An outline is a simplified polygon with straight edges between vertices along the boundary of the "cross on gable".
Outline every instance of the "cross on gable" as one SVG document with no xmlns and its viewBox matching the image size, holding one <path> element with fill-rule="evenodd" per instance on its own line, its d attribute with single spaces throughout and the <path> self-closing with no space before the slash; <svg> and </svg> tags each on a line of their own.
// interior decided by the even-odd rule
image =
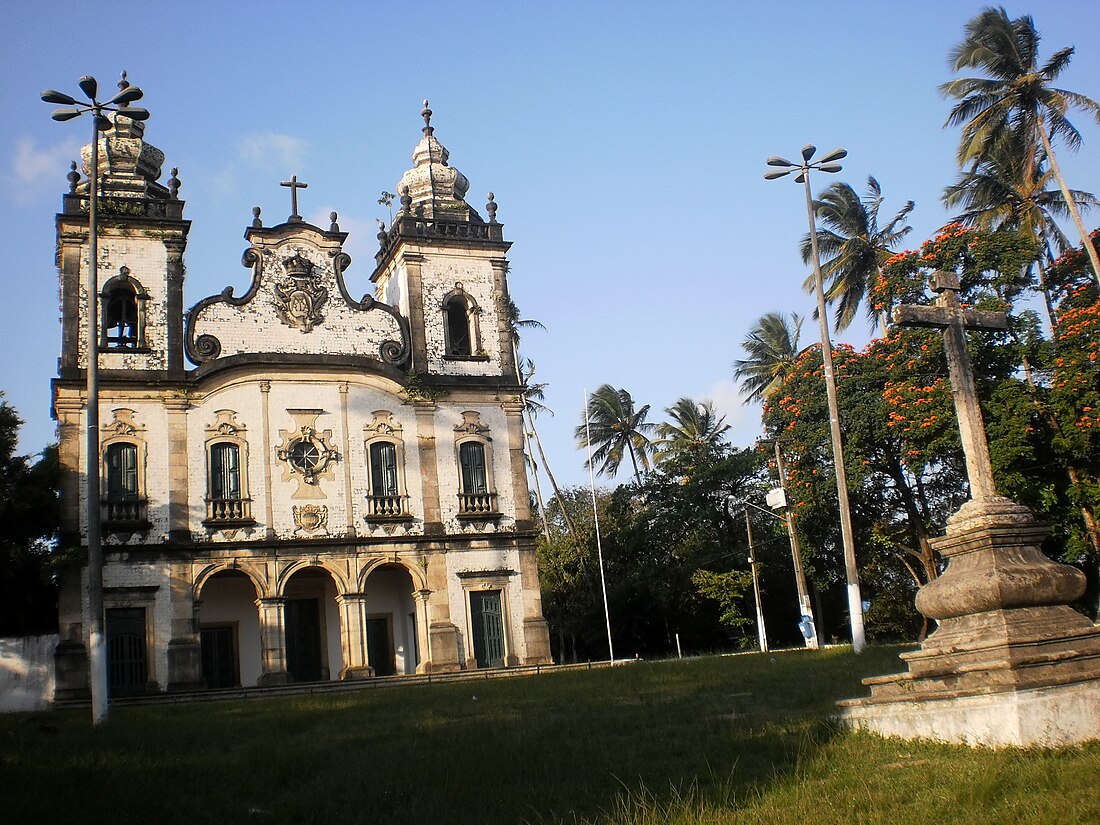
<svg viewBox="0 0 1100 825">
<path fill-rule="evenodd" d="M 971 490 L 972 499 L 985 499 L 996 495 L 989 452 L 972 369 L 966 346 L 965 330 L 1002 331 L 1008 328 L 1006 313 L 970 310 L 963 308 L 959 300 L 960 281 L 954 273 L 939 271 L 932 274 L 931 289 L 939 295 L 934 306 L 902 305 L 893 310 L 894 323 L 901 326 L 938 328 L 943 330 L 944 343 L 952 392 Z"/>
<path fill-rule="evenodd" d="M 292 214 L 288 217 L 288 222 L 301 222 L 302 219 L 298 212 L 297 190 L 300 189 L 308 188 L 308 184 L 303 182 L 298 181 L 296 175 L 293 175 L 290 180 L 281 182 L 279 186 L 289 187 L 291 191 L 292 205 Z"/>
</svg>

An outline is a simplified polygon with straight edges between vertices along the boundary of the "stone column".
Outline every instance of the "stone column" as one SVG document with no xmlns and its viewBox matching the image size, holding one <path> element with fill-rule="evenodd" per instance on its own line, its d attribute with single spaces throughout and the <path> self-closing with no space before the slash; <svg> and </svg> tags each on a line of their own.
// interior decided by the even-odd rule
<svg viewBox="0 0 1100 825">
<path fill-rule="evenodd" d="M 421 270 L 424 256 L 418 253 L 406 252 L 401 255 L 406 270 L 409 307 L 410 333 L 410 372 L 427 372 L 427 360 L 425 327 L 427 322 L 422 292 L 423 288 Z"/>
<path fill-rule="evenodd" d="M 338 384 L 341 404 L 341 424 L 343 432 L 343 437 L 341 446 L 345 495 L 346 519 L 346 535 L 350 538 L 356 537 L 357 533 L 354 512 L 353 484 L 350 454 L 349 405 L 349 382 L 343 381 Z"/>
<path fill-rule="evenodd" d="M 424 668 L 429 672 L 447 672 L 461 669 L 459 630 L 452 622 L 450 614 L 446 551 L 428 554 L 427 580 L 430 593 L 427 603 L 429 647 L 432 656 Z"/>
<path fill-rule="evenodd" d="M 270 411 L 269 406 L 271 385 L 270 381 L 265 380 L 258 383 L 261 394 L 262 420 L 262 457 L 264 476 L 265 537 L 269 540 L 275 538 L 272 490 L 272 448 L 270 424 Z"/>
<path fill-rule="evenodd" d="M 416 429 L 420 469 L 424 530 L 425 535 L 438 535 L 443 533 L 439 488 L 438 460 L 435 421 L 436 404 L 430 402 L 413 402 L 416 419 Z"/>
<path fill-rule="evenodd" d="M 530 507 L 530 499 L 524 451 L 524 424 L 522 415 L 523 407 L 519 402 L 505 402 L 501 406 L 505 414 L 507 423 L 507 443 L 509 459 L 510 480 L 515 506 L 516 530 L 520 532 L 534 530 Z"/>
<path fill-rule="evenodd" d="M 519 566 L 519 585 L 521 589 L 523 608 L 522 626 L 524 645 L 523 664 L 552 664 L 550 648 L 548 625 L 543 616 L 541 605 L 541 592 L 538 577 L 536 548 L 533 544 L 527 544 L 518 548 Z"/>
<path fill-rule="evenodd" d="M 187 411 L 191 408 L 190 402 L 184 398 L 171 397 L 162 399 L 167 413 L 169 466 L 168 471 L 168 506 L 169 540 L 177 542 L 188 542 L 191 536 L 189 520 L 189 477 L 190 457 L 188 451 Z"/>
<path fill-rule="evenodd" d="M 345 666 L 339 678 L 343 680 L 364 679 L 373 676 L 373 669 L 370 665 L 366 640 L 365 603 L 366 595 L 362 593 L 350 593 L 336 596 L 341 616 L 344 662 Z"/>
<path fill-rule="evenodd" d="M 416 622 L 417 644 L 420 655 L 416 668 L 416 673 L 423 673 L 430 672 L 430 666 L 432 657 L 431 644 L 431 639 L 429 631 L 429 602 L 431 594 L 431 590 L 418 590 L 413 593 L 416 609 Z"/>
<path fill-rule="evenodd" d="M 183 300 L 184 267 L 183 256 L 186 243 L 183 237 L 164 239 L 167 255 L 167 297 L 166 304 L 167 364 L 170 377 L 177 378 L 182 377 L 184 372 L 183 318 L 184 313 Z"/>
<path fill-rule="evenodd" d="M 201 670 L 201 648 L 198 624 L 198 606 L 193 597 L 194 591 L 188 564 L 171 564 L 169 597 L 171 613 L 170 629 L 171 635 L 167 649 L 168 665 L 167 684 L 167 691 L 195 690 L 204 687 Z"/>
<path fill-rule="evenodd" d="M 270 686 L 287 684 L 289 680 L 286 668 L 285 652 L 284 617 L 284 600 L 278 596 L 274 598 L 261 598 L 256 601 L 260 619 L 262 672 L 258 686 Z"/>
</svg>

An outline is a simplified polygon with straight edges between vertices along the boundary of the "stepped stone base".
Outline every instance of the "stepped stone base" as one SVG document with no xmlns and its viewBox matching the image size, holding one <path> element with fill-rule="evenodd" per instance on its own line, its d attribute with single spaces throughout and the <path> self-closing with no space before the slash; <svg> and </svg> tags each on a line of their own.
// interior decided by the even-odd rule
<svg viewBox="0 0 1100 825">
<path fill-rule="evenodd" d="M 1001 497 L 970 502 L 948 521 L 948 533 L 933 544 L 950 561 L 944 574 L 917 593 L 917 608 L 940 624 L 917 651 L 902 655 L 909 672 L 864 679 L 872 696 L 839 702 L 839 718 L 853 727 L 889 736 L 992 746 L 1060 746 L 1100 739 L 1100 628 L 1067 605 L 1084 591 L 1084 577 L 1078 570 L 1049 561 L 1037 547 L 1044 533 L 1025 509 Z"/>
</svg>

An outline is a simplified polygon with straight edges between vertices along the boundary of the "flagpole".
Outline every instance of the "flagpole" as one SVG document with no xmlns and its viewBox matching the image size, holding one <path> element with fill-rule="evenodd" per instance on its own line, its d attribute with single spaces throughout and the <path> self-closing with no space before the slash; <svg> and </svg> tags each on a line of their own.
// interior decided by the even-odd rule
<svg viewBox="0 0 1100 825">
<path fill-rule="evenodd" d="M 597 546 L 597 550 L 601 581 L 606 626 L 609 648 L 609 662 L 614 665 L 614 657 L 605 574 L 602 553 L 602 545 L 595 491 L 589 416 L 589 397 L 586 387 L 584 393 L 584 404 L 586 439 L 588 456 L 588 466 L 590 478 L 590 488 L 592 503 Z"/>
</svg>

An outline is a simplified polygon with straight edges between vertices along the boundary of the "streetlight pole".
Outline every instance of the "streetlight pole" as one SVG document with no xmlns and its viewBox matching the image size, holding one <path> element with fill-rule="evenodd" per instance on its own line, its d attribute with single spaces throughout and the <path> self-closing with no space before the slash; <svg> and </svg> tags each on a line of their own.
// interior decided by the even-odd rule
<svg viewBox="0 0 1100 825">
<path fill-rule="evenodd" d="M 98 306 L 98 252 L 99 134 L 110 129 L 112 124 L 105 112 L 114 112 L 134 120 L 146 120 L 149 115 L 147 110 L 129 106 L 144 95 L 139 88 L 127 84 L 107 102 L 96 100 L 98 85 L 92 76 L 83 76 L 78 84 L 87 101 L 81 101 L 61 92 L 47 89 L 40 97 L 44 102 L 63 105 L 52 113 L 53 119 L 61 123 L 91 112 L 93 126 L 90 176 L 88 181 L 89 199 L 89 249 L 86 284 L 87 324 L 86 350 L 87 390 L 86 426 L 87 430 L 86 484 L 87 496 L 88 592 L 87 640 L 93 724 L 98 725 L 106 721 L 108 710 L 108 688 L 103 595 L 103 556 L 101 536 L 99 446 L 99 390 L 98 367 L 99 337 Z"/>
<path fill-rule="evenodd" d="M 817 148 L 807 144 L 802 150 L 802 162 L 796 163 L 779 156 L 768 157 L 767 165 L 778 168 L 765 173 L 765 179 L 774 180 L 796 171 L 795 182 L 804 184 L 810 235 L 827 399 L 846 573 L 848 601 L 853 649 L 857 654 L 865 648 L 863 613 L 848 495 L 831 347 L 820 262 L 815 218 L 809 176 L 811 169 L 832 174 L 843 168 L 836 162 L 847 156 L 846 149 L 839 148 L 827 153 L 817 161 L 810 162 Z"/>
</svg>

